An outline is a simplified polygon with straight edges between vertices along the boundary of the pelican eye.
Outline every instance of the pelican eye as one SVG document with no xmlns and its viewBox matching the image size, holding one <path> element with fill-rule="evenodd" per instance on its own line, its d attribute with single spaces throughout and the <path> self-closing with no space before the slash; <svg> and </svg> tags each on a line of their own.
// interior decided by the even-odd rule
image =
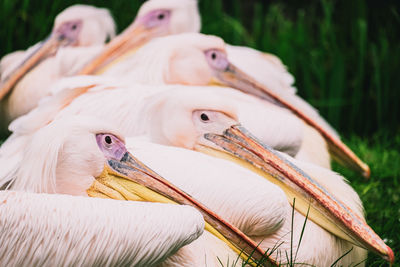
<svg viewBox="0 0 400 267">
<path fill-rule="evenodd" d="M 72 30 L 76 30 L 77 29 L 77 25 L 75 24 L 73 24 L 71 28 Z"/>
<path fill-rule="evenodd" d="M 159 19 L 157 20 L 163 20 L 165 18 L 165 14 L 161 13 L 162 14 L 159 14 L 157 18 Z"/>
<path fill-rule="evenodd" d="M 208 64 L 214 69 L 222 71 L 226 70 L 229 66 L 229 62 L 226 55 L 225 51 L 216 49 L 209 49 L 204 51 Z"/>
<path fill-rule="evenodd" d="M 209 121 L 209 117 L 204 113 L 203 112 L 200 116 L 201 120 L 204 121 Z"/>
<path fill-rule="evenodd" d="M 108 144 L 111 144 L 112 142 L 112 141 L 111 137 L 107 135 L 105 138 L 105 142 Z"/>
</svg>

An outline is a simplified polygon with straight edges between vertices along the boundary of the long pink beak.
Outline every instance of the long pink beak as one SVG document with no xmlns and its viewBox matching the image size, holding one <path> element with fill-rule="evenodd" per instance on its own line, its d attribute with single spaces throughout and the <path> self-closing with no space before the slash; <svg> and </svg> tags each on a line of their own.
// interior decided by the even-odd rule
<svg viewBox="0 0 400 267">
<path fill-rule="evenodd" d="M 0 100 L 5 97 L 18 82 L 31 70 L 38 64 L 49 56 L 55 53 L 61 46 L 65 45 L 65 40 L 61 39 L 59 35 L 52 33 L 47 39 L 43 41 L 41 45 L 26 58 L 9 76 L 5 77 L 1 82 L 0 87 Z"/>
<path fill-rule="evenodd" d="M 370 175 L 370 167 L 358 158 L 356 154 L 337 137 L 332 134 L 319 123 L 314 120 L 297 107 L 287 101 L 263 85 L 259 83 L 235 66 L 230 63 L 225 70 L 217 71 L 216 76 L 220 83 L 237 89 L 244 92 L 266 100 L 275 102 L 289 109 L 297 116 L 314 128 L 324 137 L 328 144 L 330 151 L 339 162 L 361 173 L 364 177 L 368 178 Z"/>
<path fill-rule="evenodd" d="M 267 179 L 281 187 L 287 195 L 296 197 L 296 204 L 299 199 L 302 203 L 310 205 L 315 214 L 309 218 L 326 230 L 359 246 L 375 252 L 385 259 L 392 263 L 394 262 L 394 253 L 375 232 L 354 212 L 346 205 L 332 195 L 307 174 L 291 163 L 282 157 L 270 148 L 266 146 L 239 124 L 232 126 L 224 131 L 222 135 L 211 133 L 204 134 L 204 138 L 209 141 L 211 145 L 201 144 L 196 150 L 202 150 L 201 146 L 208 146 L 208 148 L 220 150 L 234 157 L 242 160 L 253 167 L 268 175 Z"/>
</svg>

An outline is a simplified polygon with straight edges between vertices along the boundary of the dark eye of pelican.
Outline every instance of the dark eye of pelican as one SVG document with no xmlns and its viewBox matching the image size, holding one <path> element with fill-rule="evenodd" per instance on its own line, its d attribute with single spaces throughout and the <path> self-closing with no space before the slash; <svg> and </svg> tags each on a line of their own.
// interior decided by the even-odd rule
<svg viewBox="0 0 400 267">
<path fill-rule="evenodd" d="M 214 61 L 215 60 L 217 56 L 215 52 L 214 51 L 211 55 L 211 57 Z"/>
<path fill-rule="evenodd" d="M 77 29 L 77 25 L 75 24 L 73 24 L 71 28 L 72 30 L 76 30 Z"/>
<path fill-rule="evenodd" d="M 107 159 L 113 159 L 119 161 L 122 159 L 127 152 L 127 150 L 123 141 L 116 136 L 112 134 L 108 133 L 99 133 L 97 134 L 96 135 L 96 142 L 99 148 L 104 155 Z"/>
<path fill-rule="evenodd" d="M 157 20 L 163 20 L 165 18 L 165 14 L 161 13 L 162 14 L 159 14 L 157 18 L 159 19 Z"/>
<path fill-rule="evenodd" d="M 203 112 L 200 116 L 201 120 L 204 121 L 209 121 L 209 117 L 204 113 Z"/>
<path fill-rule="evenodd" d="M 111 144 L 112 142 L 112 141 L 111 137 L 107 135 L 105 138 L 105 142 L 108 144 Z"/>
</svg>

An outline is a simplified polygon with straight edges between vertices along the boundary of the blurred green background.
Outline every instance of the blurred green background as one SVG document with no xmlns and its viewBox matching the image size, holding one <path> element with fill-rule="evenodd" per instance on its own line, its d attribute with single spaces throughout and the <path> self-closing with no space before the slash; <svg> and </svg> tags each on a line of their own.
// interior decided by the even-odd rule
<svg viewBox="0 0 400 267">
<path fill-rule="evenodd" d="M 400 76 L 397 72 L 400 68 L 400 1 L 350 0 L 352 1 L 282 0 L 271 1 L 253 0 L 198 0 L 203 22 L 202 32 L 222 36 L 227 43 L 249 46 L 275 54 L 282 59 L 296 79 L 296 84 L 299 94 L 320 110 L 322 114 L 344 137 L 346 143 L 371 167 L 372 177 L 368 183 L 357 174 L 334 165 L 334 169 L 340 172 L 349 179 L 363 201 L 368 222 L 373 228 L 393 249 L 398 258 L 400 249 L 400 112 Z M 46 37 L 50 32 L 55 16 L 64 9 L 72 4 L 83 3 L 109 8 L 113 14 L 120 31 L 132 22 L 142 1 L 128 0 L 99 0 L 93 1 L 71 0 L 0 0 L 0 57 L 17 49 L 24 49 Z M 389 266 L 378 257 L 370 254 L 366 266 Z"/>
<path fill-rule="evenodd" d="M 203 23 L 202 32 L 221 36 L 229 43 L 249 46 L 278 55 L 288 67 L 290 72 L 294 74 L 299 94 L 320 110 L 323 116 L 342 133 L 355 133 L 365 136 L 383 129 L 400 132 L 400 106 L 398 102 L 400 98 L 400 76 L 397 72 L 400 68 L 400 1 L 367 1 L 363 0 L 341 1 L 311 1 L 213 0 L 199 0 Z M 24 49 L 42 39 L 50 32 L 54 17 L 65 8 L 76 3 L 84 3 L 110 8 L 117 23 L 119 31 L 123 29 L 133 20 L 139 7 L 143 1 L 127 0 L 112 1 L 106 0 L 87 1 L 79 0 L 0 0 L 0 21 L 1 25 L 0 38 L 0 56 L 18 49 Z"/>
</svg>

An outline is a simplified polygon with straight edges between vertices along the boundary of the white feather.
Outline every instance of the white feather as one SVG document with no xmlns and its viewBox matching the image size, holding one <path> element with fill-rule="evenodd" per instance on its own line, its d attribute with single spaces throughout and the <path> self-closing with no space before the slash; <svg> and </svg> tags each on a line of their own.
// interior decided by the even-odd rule
<svg viewBox="0 0 400 267">
<path fill-rule="evenodd" d="M 0 198 L 0 248 L 0 265 L 5 266 L 151 266 L 158 264 L 181 247 L 193 241 L 202 234 L 204 227 L 204 222 L 201 214 L 191 207 L 165 204 L 121 201 L 102 199 L 96 199 L 63 195 L 34 194 L 22 192 L 0 191 Z"/>
</svg>

